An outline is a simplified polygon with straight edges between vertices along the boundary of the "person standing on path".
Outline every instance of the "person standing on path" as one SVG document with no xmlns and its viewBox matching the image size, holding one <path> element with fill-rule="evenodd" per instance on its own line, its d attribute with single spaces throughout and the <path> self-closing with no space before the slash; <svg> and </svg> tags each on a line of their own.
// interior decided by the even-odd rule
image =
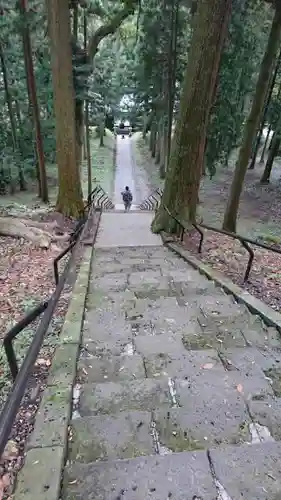
<svg viewBox="0 0 281 500">
<path fill-rule="evenodd" d="M 121 193 L 125 209 L 125 211 L 129 211 L 130 210 L 133 199 L 132 193 L 131 192 L 128 186 L 126 186 L 124 191 Z"/>
</svg>

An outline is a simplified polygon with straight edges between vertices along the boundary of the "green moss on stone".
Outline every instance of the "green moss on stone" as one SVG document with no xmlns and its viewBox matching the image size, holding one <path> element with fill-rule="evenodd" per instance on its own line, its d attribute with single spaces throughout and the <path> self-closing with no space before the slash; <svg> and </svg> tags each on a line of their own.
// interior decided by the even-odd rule
<svg viewBox="0 0 281 500">
<path fill-rule="evenodd" d="M 281 397 L 281 370 L 277 368 L 271 368 L 268 370 L 264 371 L 265 375 L 272 381 L 272 388 L 274 393 L 276 397 Z"/>
<path fill-rule="evenodd" d="M 172 451 L 175 452 L 193 451 L 197 450 L 204 449 L 204 447 L 199 441 L 194 439 L 185 431 L 179 431 L 174 435 L 172 434 L 163 441 L 165 441 L 163 444 Z"/>
</svg>

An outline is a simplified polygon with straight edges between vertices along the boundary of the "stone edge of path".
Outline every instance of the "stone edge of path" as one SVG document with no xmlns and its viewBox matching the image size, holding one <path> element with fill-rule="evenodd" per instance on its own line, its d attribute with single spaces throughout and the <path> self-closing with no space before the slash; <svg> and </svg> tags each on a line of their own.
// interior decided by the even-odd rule
<svg viewBox="0 0 281 500">
<path fill-rule="evenodd" d="M 69 305 L 60 336 L 60 342 L 55 352 L 42 399 L 36 415 L 34 429 L 29 438 L 24 465 L 17 477 L 16 486 L 13 496 L 13 500 L 59 500 L 61 491 L 61 480 L 66 458 L 68 439 L 68 428 L 71 415 L 73 396 L 73 388 L 75 383 L 78 357 L 80 351 L 82 328 L 84 317 L 84 310 L 90 275 L 91 264 L 94 257 L 94 244 L 101 214 L 98 214 L 97 226 L 92 236 L 92 247 L 84 243 L 83 259 L 80 265 Z"/>
<path fill-rule="evenodd" d="M 206 276 L 209 280 L 214 281 L 216 285 L 220 286 L 225 292 L 234 296 L 238 302 L 242 303 L 249 309 L 251 313 L 258 315 L 262 318 L 266 325 L 274 327 L 281 333 L 281 314 L 275 311 L 259 299 L 237 285 L 227 278 L 221 273 L 215 270 L 209 265 L 204 264 L 187 250 L 183 248 L 180 244 L 173 241 L 168 237 L 162 233 L 161 235 L 164 245 L 180 256 L 194 268 L 198 270 L 202 274 Z"/>
</svg>

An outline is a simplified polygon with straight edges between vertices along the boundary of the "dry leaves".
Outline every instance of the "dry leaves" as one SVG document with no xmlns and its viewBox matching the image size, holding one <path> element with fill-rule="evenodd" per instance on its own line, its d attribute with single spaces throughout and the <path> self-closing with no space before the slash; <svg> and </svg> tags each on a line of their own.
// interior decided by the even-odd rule
<svg viewBox="0 0 281 500">
<path fill-rule="evenodd" d="M 30 243 L 21 239 L 5 238 L 0 237 L 0 340 L 7 331 L 11 324 L 19 320 L 27 309 L 31 308 L 40 301 L 49 296 L 54 291 L 53 260 L 61 250 L 62 246 L 53 245 L 47 250 L 38 249 Z M 34 371 L 31 375 L 30 386 L 26 393 L 12 430 L 11 438 L 8 442 L 0 460 L 1 464 L 0 473 L 0 500 L 10 500 L 16 475 L 22 466 L 24 458 L 25 443 L 34 424 L 34 419 L 51 362 L 53 350 L 48 344 L 37 361 Z M 71 285 L 67 285 L 58 304 L 51 327 L 52 335 L 58 333 L 69 301 Z M 66 230 L 72 230 L 73 226 L 66 220 Z M 50 218 L 57 215 L 49 214 Z M 31 328 L 36 327 L 36 321 Z"/>
<path fill-rule="evenodd" d="M 203 367 L 200 368 L 208 370 L 213 368 L 214 366 L 214 364 L 212 363 L 207 363 L 201 366 Z"/>
<path fill-rule="evenodd" d="M 43 366 L 50 367 L 51 365 L 51 361 L 50 359 L 40 358 L 36 361 L 35 367 L 36 366 Z"/>
<path fill-rule="evenodd" d="M 0 500 L 2 500 L 4 496 L 5 491 L 10 485 L 10 475 L 8 474 L 4 474 L 0 479 Z"/>
<path fill-rule="evenodd" d="M 3 453 L 1 458 L 1 462 L 3 460 L 10 460 L 8 461 L 15 459 L 18 455 L 18 448 L 16 442 L 12 440 L 9 440 L 6 445 Z"/>
<path fill-rule="evenodd" d="M 248 261 L 248 254 L 241 246 L 239 242 L 233 240 L 223 235 L 206 231 L 202 254 L 198 254 L 198 235 L 194 232 L 185 236 L 184 245 L 195 257 L 206 264 L 210 264 L 214 269 L 219 271 L 229 278 L 235 283 L 245 289 L 258 298 L 262 300 L 277 311 L 281 309 L 281 289 L 280 285 L 281 271 L 281 255 L 268 250 L 259 249 L 258 247 L 254 247 L 255 255 L 249 281 L 244 284 L 243 280 Z"/>
</svg>

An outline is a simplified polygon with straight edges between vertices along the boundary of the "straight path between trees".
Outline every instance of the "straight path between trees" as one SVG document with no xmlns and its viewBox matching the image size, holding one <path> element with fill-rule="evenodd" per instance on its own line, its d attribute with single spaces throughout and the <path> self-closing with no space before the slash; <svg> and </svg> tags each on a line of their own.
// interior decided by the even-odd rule
<svg viewBox="0 0 281 500">
<path fill-rule="evenodd" d="M 70 313 L 64 337 L 64 347 L 54 361 L 52 385 L 48 388 L 30 444 L 33 467 L 29 473 L 47 471 L 50 460 L 54 468 L 54 453 L 66 449 L 65 434 L 68 424 L 70 398 L 66 396 L 70 373 L 75 376 L 67 448 L 67 462 L 64 469 L 62 499 L 116 500 L 211 499 L 277 499 L 281 489 L 281 446 L 279 442 L 281 418 L 280 365 L 281 359 L 279 334 L 275 329 L 266 327 L 259 318 L 240 305 L 160 243 L 140 244 L 136 232 L 131 234 L 130 246 L 120 246 L 119 232 L 115 233 L 116 219 L 104 215 L 92 261 L 83 324 L 77 341 L 80 347 L 77 369 L 73 351 L 77 332 L 74 327 L 79 314 L 83 315 L 82 284 L 76 291 L 76 313 Z M 19 498 L 33 498 L 34 481 L 29 480 L 30 492 L 25 496 L 28 468 L 19 479 Z M 36 499 L 48 498 L 36 490 Z M 111 234 L 109 241 L 104 231 L 105 225 Z M 132 247 L 134 234 L 138 245 Z M 128 220 L 136 214 L 124 214 Z"/>
<path fill-rule="evenodd" d="M 254 315 L 193 268 L 183 259 L 161 244 L 161 239 L 150 233 L 151 213 L 117 213 L 103 213 L 95 250 L 87 249 L 61 336 L 61 343 L 54 358 L 48 383 L 29 444 L 26 466 L 20 475 L 15 500 L 38 500 L 145 500 L 236 500 L 240 499 L 279 500 L 281 492 L 281 345 L 278 331 L 264 325 L 259 316 Z"/>
</svg>

